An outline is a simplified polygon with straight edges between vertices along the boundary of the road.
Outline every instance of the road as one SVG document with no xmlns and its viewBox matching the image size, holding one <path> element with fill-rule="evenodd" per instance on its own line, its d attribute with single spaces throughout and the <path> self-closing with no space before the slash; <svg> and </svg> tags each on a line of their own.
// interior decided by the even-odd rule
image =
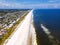
<svg viewBox="0 0 60 45">
<path fill-rule="evenodd" d="M 13 35 L 9 37 L 11 38 L 9 38 L 5 41 L 3 45 L 37 45 L 36 40 L 36 35 L 35 30 L 32 24 L 32 14 L 33 10 L 31 10 L 22 22 L 17 26 L 16 31 L 12 34 Z M 33 32 L 32 33 L 32 31 L 33 31 Z M 33 40 L 32 41 L 32 39 L 33 39 Z"/>
</svg>

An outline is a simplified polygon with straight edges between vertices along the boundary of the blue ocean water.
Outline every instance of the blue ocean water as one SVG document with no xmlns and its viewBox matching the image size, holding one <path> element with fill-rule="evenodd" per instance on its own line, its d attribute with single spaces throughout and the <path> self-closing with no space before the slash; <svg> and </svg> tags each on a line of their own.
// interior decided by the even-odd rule
<svg viewBox="0 0 60 45">
<path fill-rule="evenodd" d="M 50 42 L 48 37 L 41 27 L 41 23 L 42 24 L 46 27 L 48 28 L 51 33 L 54 37 L 55 37 L 56 41 L 57 39 L 60 44 L 60 9 L 36 9 L 36 11 L 35 9 L 33 13 L 34 15 L 34 22 L 36 30 L 37 35 L 37 39 L 38 45 L 52 45 Z"/>
</svg>

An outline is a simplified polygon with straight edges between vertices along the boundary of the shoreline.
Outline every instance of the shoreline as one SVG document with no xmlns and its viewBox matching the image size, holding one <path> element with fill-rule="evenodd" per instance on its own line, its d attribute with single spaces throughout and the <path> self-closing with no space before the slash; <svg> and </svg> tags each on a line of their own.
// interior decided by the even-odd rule
<svg viewBox="0 0 60 45">
<path fill-rule="evenodd" d="M 35 34 L 35 31 L 34 32 L 30 28 L 33 28 L 34 31 L 33 24 L 31 25 L 32 22 L 31 20 L 32 20 L 32 14 L 31 14 L 33 10 L 30 11 L 27 15 L 24 20 L 18 25 L 18 27 L 16 28 L 16 32 L 14 33 L 14 35 L 12 35 L 12 37 L 9 39 L 9 41 L 5 44 L 4 45 L 17 45 L 18 44 L 18 45 L 28 45 L 30 42 L 29 43 L 27 42 L 29 39 L 28 38 L 29 36 L 28 35 L 29 35 L 29 29 L 31 31 L 30 34 L 33 34 L 31 38 L 33 39 L 32 45 L 36 45 L 36 41 L 35 40 L 36 40 L 36 37 L 35 37 L 36 34 Z M 19 36 L 19 35 L 21 35 Z M 27 35 L 25 36 L 25 35 Z M 24 41 L 24 40 L 26 40 Z M 13 41 L 11 42 L 11 41 Z M 34 36 L 33 36 L 34 35 Z M 20 37 L 20 38 L 19 38 Z M 34 42 L 35 41 L 35 42 Z M 23 44 L 22 44 L 23 43 Z"/>
</svg>

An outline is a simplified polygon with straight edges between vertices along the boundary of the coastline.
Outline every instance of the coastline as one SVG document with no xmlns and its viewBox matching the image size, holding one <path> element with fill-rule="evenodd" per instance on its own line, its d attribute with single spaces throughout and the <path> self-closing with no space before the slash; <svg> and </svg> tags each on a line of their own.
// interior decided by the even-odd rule
<svg viewBox="0 0 60 45">
<path fill-rule="evenodd" d="M 31 45 L 36 45 L 36 35 L 34 30 L 35 30 L 33 26 L 34 25 L 30 23 L 32 23 L 31 19 L 32 21 L 32 14 L 31 14 L 33 10 L 31 10 L 27 15 L 24 20 L 20 23 L 16 29 L 16 32 L 14 33 L 6 44 L 4 42 L 4 45 L 18 45 L 16 44 L 20 45 L 27 45 L 31 43 L 29 42 L 28 44 L 28 39 L 30 41 L 28 37 L 30 36 L 28 35 L 31 35 L 33 36 L 31 37 L 33 41 L 32 41 Z M 30 31 L 30 32 L 29 33 L 29 31 Z M 33 34 L 34 35 L 32 35 L 32 34 Z M 26 35 L 26 36 L 25 37 L 25 35 Z M 25 41 L 24 42 L 24 40 L 25 40 Z M 12 41 L 12 42 L 11 43 L 11 41 Z M 22 44 L 22 43 L 23 43 L 24 44 Z"/>
</svg>

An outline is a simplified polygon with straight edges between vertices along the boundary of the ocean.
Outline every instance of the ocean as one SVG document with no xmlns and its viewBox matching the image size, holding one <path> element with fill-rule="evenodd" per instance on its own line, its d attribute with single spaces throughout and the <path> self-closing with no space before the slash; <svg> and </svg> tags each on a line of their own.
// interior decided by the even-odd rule
<svg viewBox="0 0 60 45">
<path fill-rule="evenodd" d="M 36 32 L 37 37 L 36 35 L 37 38 L 37 41 L 38 45 L 60 45 L 60 9 L 37 9 L 33 11 L 34 17 L 34 21 Z"/>
</svg>

